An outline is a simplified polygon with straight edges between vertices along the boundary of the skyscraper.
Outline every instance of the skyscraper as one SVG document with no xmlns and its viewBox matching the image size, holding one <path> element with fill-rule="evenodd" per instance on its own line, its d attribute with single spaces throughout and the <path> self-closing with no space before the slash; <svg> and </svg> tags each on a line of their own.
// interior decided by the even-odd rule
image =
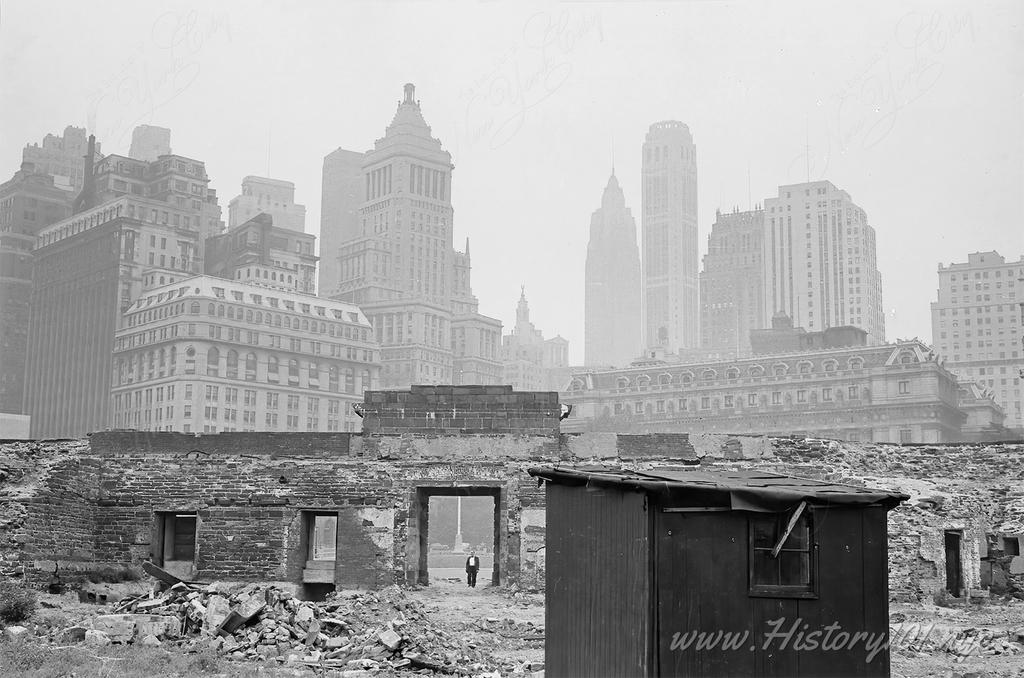
<svg viewBox="0 0 1024 678">
<path fill-rule="evenodd" d="M 601 207 L 592 214 L 586 264 L 585 303 L 585 352 L 584 361 L 587 366 L 626 366 L 642 352 L 641 332 L 642 322 L 640 260 L 635 222 L 613 170 L 603 193 Z"/>
<path fill-rule="evenodd" d="M 340 281 L 332 297 L 359 305 L 370 319 L 382 348 L 382 387 L 405 388 L 412 384 L 463 383 L 499 383 L 501 373 L 500 350 L 501 321 L 478 314 L 478 303 L 470 287 L 470 252 L 458 253 L 453 246 L 451 193 L 452 160 L 423 118 L 413 84 L 406 84 L 394 117 L 385 134 L 366 155 L 362 164 L 361 203 L 359 210 L 358 237 L 343 243 L 339 249 Z M 459 343 L 459 351 L 453 351 L 453 339 Z"/>
<path fill-rule="evenodd" d="M 25 367 L 28 347 L 29 304 L 32 284 L 32 251 L 36 236 L 41 229 L 67 216 L 70 212 L 70 193 L 55 186 L 53 176 L 36 170 L 32 163 L 25 162 L 10 180 L 0 185 L 0 413 L 21 415 L 23 408 Z"/>
<path fill-rule="evenodd" d="M 41 144 L 28 144 L 23 151 L 23 162 L 30 162 L 36 171 L 53 176 L 55 185 L 70 192 L 73 198 L 84 186 L 85 168 L 84 157 L 87 149 L 88 141 L 85 128 L 67 126 L 62 136 L 47 134 Z M 98 142 L 94 150 L 94 161 L 98 161 L 102 156 Z"/>
<path fill-rule="evenodd" d="M 340 266 L 339 251 L 342 244 L 360 236 L 360 222 L 359 209 L 364 200 L 362 168 L 365 154 L 339 148 L 324 157 L 322 180 L 319 289 L 320 296 L 328 297 L 335 292 L 340 281 Z"/>
<path fill-rule="evenodd" d="M 517 307 L 515 325 L 511 332 L 502 338 L 503 382 L 520 391 L 546 391 L 561 390 L 568 381 L 570 373 L 568 358 L 568 341 L 560 336 L 545 340 L 542 331 L 536 328 L 530 320 L 530 314 L 524 286 Z"/>
<path fill-rule="evenodd" d="M 778 197 L 766 199 L 764 206 L 764 217 L 767 221 L 764 246 L 766 273 L 765 301 L 763 326 L 768 327 L 773 316 L 780 311 L 789 315 L 795 326 L 816 332 L 833 326 L 852 325 L 867 331 L 869 345 L 884 343 L 884 310 L 882 306 L 881 277 L 877 267 L 875 231 L 869 224 L 865 212 L 855 204 L 847 193 L 825 180 L 802 184 L 779 186 Z"/>
<path fill-rule="evenodd" d="M 696 149 L 688 126 L 678 121 L 664 121 L 651 125 L 643 146 L 642 169 L 642 215 L 644 343 L 646 347 L 662 347 L 670 351 L 697 348 L 699 341 L 699 327 L 697 193 Z"/>
<path fill-rule="evenodd" d="M 25 407 L 33 437 L 74 437 L 109 426 L 112 351 L 120 314 L 144 291 L 200 273 L 205 236 L 218 232 L 220 210 L 202 162 L 175 155 L 150 163 L 116 155 L 106 156 L 94 166 L 88 150 L 82 193 L 74 200 L 73 215 L 40 230 L 33 253 L 33 283 L 31 296 Z M 156 340 L 157 335 L 138 334 L 132 340 L 141 344 Z"/>
<path fill-rule="evenodd" d="M 931 303 L 933 348 L 946 362 L 946 366 L 963 381 L 975 383 L 991 391 L 996 400 L 1005 410 L 1007 428 L 1024 429 L 1021 368 L 1024 364 L 1024 319 L 1021 314 L 1024 301 L 1024 256 L 1010 262 L 996 251 L 968 253 L 967 262 L 938 266 L 939 287 L 937 301 Z"/>
<path fill-rule="evenodd" d="M 751 211 L 716 212 L 716 221 L 708 238 L 708 248 L 700 278 L 702 348 L 745 357 L 750 353 L 750 330 L 768 327 L 764 322 L 764 291 L 765 281 L 763 257 L 764 210 L 759 208 Z"/>
</svg>

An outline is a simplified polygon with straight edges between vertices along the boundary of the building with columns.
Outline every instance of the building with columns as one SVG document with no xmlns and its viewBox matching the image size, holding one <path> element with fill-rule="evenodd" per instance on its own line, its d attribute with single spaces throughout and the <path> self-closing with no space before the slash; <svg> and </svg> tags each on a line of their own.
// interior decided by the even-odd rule
<svg viewBox="0 0 1024 678">
<path fill-rule="evenodd" d="M 699 325 L 700 311 L 698 285 L 699 250 L 697 212 L 697 177 L 696 148 L 688 126 L 679 121 L 664 121 L 651 125 L 644 142 L 642 152 L 642 252 L 644 345 L 648 348 L 661 347 L 671 352 L 699 347 L 700 338 Z"/>
<path fill-rule="evenodd" d="M 382 388 L 406 388 L 413 384 L 449 384 L 468 377 L 486 384 L 500 374 L 501 362 L 495 340 L 465 341 L 461 355 L 452 350 L 453 337 L 478 333 L 490 322 L 490 340 L 500 336 L 500 322 L 478 314 L 478 303 L 470 288 L 470 251 L 458 252 L 453 247 L 452 158 L 426 124 L 412 84 L 406 84 L 395 114 L 385 134 L 363 158 L 358 211 L 358 236 L 339 245 L 339 283 L 334 290 L 322 289 L 321 295 L 359 305 L 369 317 L 381 346 Z M 321 251 L 324 260 L 334 254 Z"/>
<path fill-rule="evenodd" d="M 849 194 L 827 181 L 823 180 L 802 184 L 780 186 L 777 197 L 765 199 L 764 216 L 767 227 L 764 238 L 764 255 L 766 275 L 763 327 L 768 327 L 773 316 L 780 311 L 792 318 L 795 325 L 811 331 L 846 325 L 859 327 L 868 332 L 868 344 L 884 344 L 885 337 L 880 274 L 877 267 L 875 230 L 869 225 L 866 213 L 852 201 Z"/>
<path fill-rule="evenodd" d="M 768 327 L 764 320 L 764 300 L 765 274 L 763 256 L 764 211 L 759 208 L 751 211 L 716 212 L 716 220 L 708 237 L 708 250 L 704 257 L 700 280 L 702 349 L 727 352 L 737 356 L 749 355 L 751 349 L 750 331 Z"/>
<path fill-rule="evenodd" d="M 363 392 L 374 388 L 379 371 L 378 350 L 368 320 L 357 307 L 312 296 L 268 289 L 208 276 L 197 276 L 147 291 L 125 311 L 115 341 L 111 391 L 111 428 L 212 433 L 228 431 L 351 431 L 360 429 L 352 405 L 362 401 Z"/>
<path fill-rule="evenodd" d="M 1024 435 L 1024 413 L 1022 409 L 1022 382 L 1024 378 L 1024 256 L 1010 262 L 996 251 L 969 253 L 966 263 L 939 264 L 937 300 L 931 303 L 933 347 L 946 362 L 947 367 L 963 381 L 980 386 L 992 392 L 1006 412 L 1006 426 Z"/>
<path fill-rule="evenodd" d="M 585 340 L 584 363 L 589 366 L 625 366 L 642 353 L 641 270 L 636 225 L 613 170 L 602 196 L 601 207 L 592 214 L 586 261 L 585 286 Z"/>
<path fill-rule="evenodd" d="M 981 394 L 962 393 L 955 375 L 946 369 L 927 345 L 916 340 L 891 344 L 854 346 L 682 364 L 656 360 L 639 361 L 627 369 L 575 372 L 560 401 L 574 405 L 573 415 L 561 425 L 563 432 L 604 431 L 623 433 L 715 433 L 806 436 L 868 442 L 911 443 L 954 442 L 970 438 L 970 432 L 998 429 L 1004 416 L 998 404 Z M 961 406 L 961 397 L 970 397 L 969 409 Z"/>
</svg>

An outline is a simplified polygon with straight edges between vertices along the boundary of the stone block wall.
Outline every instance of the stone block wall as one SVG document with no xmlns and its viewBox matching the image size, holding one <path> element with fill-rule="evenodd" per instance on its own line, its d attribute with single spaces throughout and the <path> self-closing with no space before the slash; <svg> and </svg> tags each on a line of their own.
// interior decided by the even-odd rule
<svg viewBox="0 0 1024 678">
<path fill-rule="evenodd" d="M 449 431 L 444 434 L 223 434 L 204 436 L 163 433 L 95 433 L 88 441 L 0 443 L 0 572 L 43 584 L 56 562 L 69 572 L 140 562 L 151 556 L 157 512 L 194 512 L 197 516 L 197 579 L 254 579 L 298 583 L 305 565 L 305 512 L 330 512 L 338 516 L 339 547 L 334 579 L 341 589 L 415 582 L 418 571 L 423 490 L 429 487 L 449 494 L 493 491 L 498 500 L 498 563 L 502 581 L 541 586 L 545 575 L 544 537 L 546 522 L 544 491 L 526 471 L 541 464 L 596 464 L 641 469 L 666 465 L 717 468 L 747 468 L 902 491 L 912 498 L 889 513 L 890 594 L 897 599 L 932 599 L 945 588 L 944 532 L 952 530 L 962 534 L 961 565 L 965 590 L 981 588 L 985 539 L 1020 525 L 1024 466 L 1024 444 L 904 446 L 844 443 L 824 440 L 744 436 L 672 434 L 641 436 L 598 433 L 571 435 L 473 434 Z M 1002 577 L 1012 590 L 1021 590 L 1020 572 Z"/>
</svg>

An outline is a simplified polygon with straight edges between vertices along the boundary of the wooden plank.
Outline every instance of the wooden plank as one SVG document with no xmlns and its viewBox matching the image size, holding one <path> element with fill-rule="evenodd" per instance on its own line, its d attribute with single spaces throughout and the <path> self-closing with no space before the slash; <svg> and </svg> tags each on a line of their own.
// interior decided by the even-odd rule
<svg viewBox="0 0 1024 678">
<path fill-rule="evenodd" d="M 172 586 L 183 582 L 183 580 L 170 573 L 163 569 L 148 561 L 142 561 L 142 569 L 148 574 L 159 580 L 164 582 Z"/>
<path fill-rule="evenodd" d="M 807 505 L 806 501 L 801 501 L 788 521 L 787 526 L 781 537 L 772 549 L 772 557 L 777 558 L 780 551 L 792 532 L 794 527 L 805 509 Z"/>
<path fill-rule="evenodd" d="M 887 509 L 879 507 L 873 507 L 862 510 L 864 627 L 875 638 L 889 633 L 887 527 Z M 870 651 L 865 657 L 867 665 L 865 675 L 874 678 L 887 678 L 890 674 L 890 653 L 887 648 L 879 651 L 869 659 Z M 887 634 L 885 643 L 889 640 Z"/>
<path fill-rule="evenodd" d="M 754 631 L 751 626 L 747 573 L 747 520 L 742 512 L 724 513 L 673 513 L 660 516 L 658 535 L 658 637 L 660 676 L 712 675 L 731 676 L 756 676 L 754 654 L 750 649 Z"/>
</svg>

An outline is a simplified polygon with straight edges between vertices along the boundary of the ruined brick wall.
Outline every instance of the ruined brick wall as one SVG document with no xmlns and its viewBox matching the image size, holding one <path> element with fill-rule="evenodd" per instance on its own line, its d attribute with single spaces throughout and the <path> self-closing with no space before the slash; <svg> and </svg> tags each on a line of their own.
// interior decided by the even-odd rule
<svg viewBox="0 0 1024 678">
<path fill-rule="evenodd" d="M 20 578 L 33 583 L 48 581 L 57 566 L 62 580 L 70 582 L 79 581 L 94 565 L 94 514 L 99 467 L 94 460 L 82 455 L 89 450 L 87 441 L 4 442 L 0 447 L 0 576 Z"/>
<path fill-rule="evenodd" d="M 498 559 L 503 580 L 536 587 L 544 582 L 545 496 L 525 470 L 539 464 L 597 463 L 643 469 L 665 464 L 731 468 L 758 468 L 779 473 L 902 491 L 912 498 L 889 514 L 890 591 L 893 598 L 924 599 L 940 596 L 945 584 L 944 531 L 961 531 L 964 588 L 981 587 L 981 559 L 986 536 L 1019 525 L 1024 512 L 1024 445 L 899 446 L 748 436 L 666 434 L 637 436 L 600 433 L 571 435 L 449 434 L 225 434 L 202 436 L 166 433 L 102 433 L 86 441 L 5 444 L 0 447 L 0 497 L 4 511 L 0 523 L 0 567 L 8 574 L 20 569 L 36 581 L 43 581 L 55 560 L 70 569 L 139 562 L 150 556 L 156 511 L 193 511 L 198 515 L 197 577 L 300 582 L 304 565 L 302 511 L 328 510 L 339 514 L 339 554 L 334 573 L 339 587 L 374 587 L 412 580 L 419 557 L 418 493 L 422 487 L 495 488 L 500 500 Z M 1020 574 L 1005 578 L 1020 589 Z"/>
</svg>

